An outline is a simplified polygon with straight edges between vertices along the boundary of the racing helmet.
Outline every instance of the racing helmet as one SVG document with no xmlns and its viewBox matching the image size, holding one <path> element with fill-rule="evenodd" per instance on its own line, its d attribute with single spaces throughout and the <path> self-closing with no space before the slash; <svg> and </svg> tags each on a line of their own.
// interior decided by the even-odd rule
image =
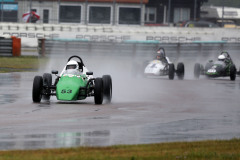
<svg viewBox="0 0 240 160">
<path fill-rule="evenodd" d="M 159 48 L 157 52 L 157 59 L 161 59 L 165 57 L 165 53 L 163 48 Z"/>
<path fill-rule="evenodd" d="M 219 55 L 218 58 L 219 61 L 224 61 L 226 57 L 223 55 Z"/>
<path fill-rule="evenodd" d="M 68 62 L 66 68 L 66 70 L 71 69 L 79 69 L 79 66 L 77 62 L 73 60 L 72 60 Z"/>
</svg>

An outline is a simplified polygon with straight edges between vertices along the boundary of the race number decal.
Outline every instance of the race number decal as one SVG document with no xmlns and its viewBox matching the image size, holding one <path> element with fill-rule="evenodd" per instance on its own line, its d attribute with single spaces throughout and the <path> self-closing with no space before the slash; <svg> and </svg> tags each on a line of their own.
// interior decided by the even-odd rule
<svg viewBox="0 0 240 160">
<path fill-rule="evenodd" d="M 68 93 L 68 94 L 72 93 L 72 90 L 71 89 L 65 90 L 67 89 L 64 89 L 60 92 L 63 94 Z"/>
</svg>

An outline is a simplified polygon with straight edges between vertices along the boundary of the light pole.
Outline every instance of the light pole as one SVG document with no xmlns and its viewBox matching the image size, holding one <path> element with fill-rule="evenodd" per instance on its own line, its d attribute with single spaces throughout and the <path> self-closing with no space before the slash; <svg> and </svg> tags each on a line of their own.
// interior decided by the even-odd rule
<svg viewBox="0 0 240 160">
<path fill-rule="evenodd" d="M 169 0 L 168 9 L 168 25 L 170 25 L 170 20 L 171 6 L 171 0 Z"/>
<path fill-rule="evenodd" d="M 194 3 L 194 21 L 196 21 L 197 8 L 197 0 L 195 0 Z"/>
<path fill-rule="evenodd" d="M 222 23 L 221 24 L 223 28 L 224 25 L 223 21 L 224 19 L 224 0 L 222 0 Z"/>
</svg>

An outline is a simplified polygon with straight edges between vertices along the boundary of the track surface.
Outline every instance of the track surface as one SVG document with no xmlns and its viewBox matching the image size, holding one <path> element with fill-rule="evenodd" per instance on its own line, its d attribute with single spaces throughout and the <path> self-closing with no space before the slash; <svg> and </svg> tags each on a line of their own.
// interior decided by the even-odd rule
<svg viewBox="0 0 240 160">
<path fill-rule="evenodd" d="M 50 102 L 32 103 L 31 94 L 33 77 L 52 70 L 53 69 L 61 69 L 69 56 L 65 57 L 55 57 L 47 67 L 35 73 L 16 73 L 0 74 L 0 150 L 23 149 L 51 148 L 81 146 L 102 146 L 120 144 L 134 144 L 151 143 L 175 141 L 190 141 L 212 139 L 230 139 L 235 137 L 240 138 L 240 79 L 238 76 L 236 81 L 230 81 L 229 78 L 207 79 L 202 77 L 198 80 L 194 79 L 192 75 L 193 69 L 192 64 L 186 65 L 186 75 L 185 80 L 176 80 L 171 81 L 166 77 L 145 79 L 140 76 L 134 77 L 131 76 L 131 64 L 125 59 L 118 58 L 110 60 L 108 64 L 103 60 L 98 57 L 84 57 L 86 66 L 93 71 L 96 76 L 100 76 L 104 74 L 111 74 L 113 81 L 113 99 L 111 104 L 95 105 L 92 97 L 83 101 L 71 102 L 62 102 L 58 101 L 53 96 Z"/>
</svg>

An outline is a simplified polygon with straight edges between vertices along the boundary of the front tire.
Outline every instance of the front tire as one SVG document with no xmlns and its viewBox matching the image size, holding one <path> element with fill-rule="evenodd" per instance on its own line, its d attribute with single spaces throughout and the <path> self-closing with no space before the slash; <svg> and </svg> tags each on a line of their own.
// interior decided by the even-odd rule
<svg viewBox="0 0 240 160">
<path fill-rule="evenodd" d="M 194 77 L 197 79 L 199 79 L 201 72 L 201 65 L 198 63 L 197 62 L 194 66 Z"/>
<path fill-rule="evenodd" d="M 112 80 L 110 75 L 103 75 L 102 79 L 103 81 L 103 98 L 106 99 L 106 102 L 109 103 L 111 102 L 112 96 Z"/>
<path fill-rule="evenodd" d="M 34 102 L 40 102 L 42 98 L 42 94 L 43 82 L 43 78 L 40 76 L 35 76 L 33 83 L 32 96 L 33 103 Z"/>
<path fill-rule="evenodd" d="M 174 79 L 175 69 L 174 64 L 169 64 L 169 79 L 172 80 Z"/>
<path fill-rule="evenodd" d="M 52 75 L 48 73 L 44 73 L 43 76 L 43 86 L 46 86 L 44 87 L 49 89 L 44 89 L 45 94 L 46 94 L 48 95 L 43 95 L 43 99 L 46 100 L 50 100 L 50 94 L 51 92 L 50 87 L 52 84 Z"/>
<path fill-rule="evenodd" d="M 233 64 L 230 68 L 230 80 L 233 81 L 236 79 L 236 68 Z"/>
<path fill-rule="evenodd" d="M 102 78 L 96 78 L 94 84 L 95 82 L 94 93 L 94 98 L 95 104 L 99 105 L 102 104 L 103 100 L 103 82 Z"/>
<path fill-rule="evenodd" d="M 185 70 L 184 65 L 181 61 L 179 64 L 178 62 L 177 69 L 177 73 L 178 79 L 182 80 L 184 78 L 184 74 Z"/>
</svg>

